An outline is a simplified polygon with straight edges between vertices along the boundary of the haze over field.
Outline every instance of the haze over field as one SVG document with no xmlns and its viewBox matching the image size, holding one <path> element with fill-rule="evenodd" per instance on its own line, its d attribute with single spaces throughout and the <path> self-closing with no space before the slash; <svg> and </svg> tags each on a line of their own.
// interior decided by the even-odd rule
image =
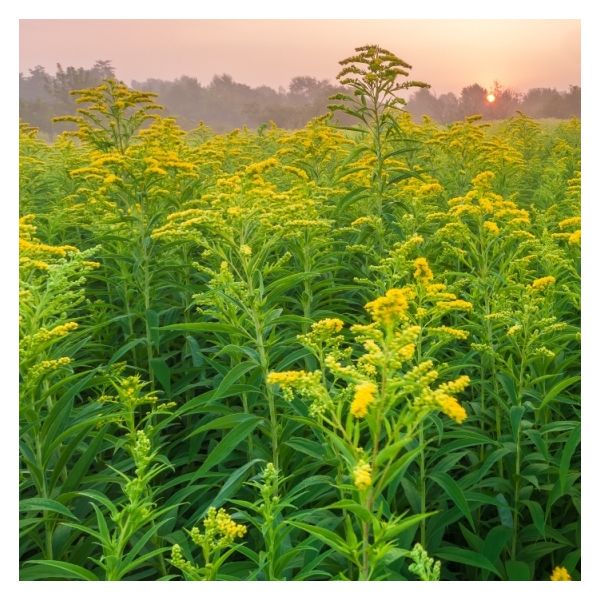
<svg viewBox="0 0 600 600">
<path fill-rule="evenodd" d="M 498 80 L 506 87 L 522 91 L 538 87 L 553 87 L 563 90 L 572 85 L 580 85 L 580 21 L 574 20 L 242 20 L 22 20 L 20 24 L 20 70 L 24 72 L 40 64 L 53 74 L 57 63 L 89 67 L 98 59 L 111 59 L 118 77 L 127 82 L 151 78 L 172 79 L 184 75 L 198 78 L 201 83 L 208 84 L 215 74 L 228 73 L 236 81 L 253 86 L 286 87 L 294 76 L 303 75 L 333 80 L 338 71 L 338 61 L 351 53 L 354 47 L 368 43 L 375 43 L 388 48 L 413 65 L 412 77 L 430 82 L 435 93 L 459 92 L 464 85 L 475 82 L 488 87 Z"/>
</svg>

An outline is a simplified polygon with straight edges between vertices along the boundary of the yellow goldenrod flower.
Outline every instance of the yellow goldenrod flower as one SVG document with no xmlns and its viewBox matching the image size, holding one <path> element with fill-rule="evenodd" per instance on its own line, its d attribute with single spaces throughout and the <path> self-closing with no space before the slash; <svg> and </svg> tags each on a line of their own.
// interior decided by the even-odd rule
<svg viewBox="0 0 600 600">
<path fill-rule="evenodd" d="M 550 581 L 571 581 L 571 577 L 569 573 L 565 567 L 560 566 L 556 566 L 553 571 L 550 577 Z"/>
<path fill-rule="evenodd" d="M 460 403 L 453 396 L 444 393 L 435 395 L 441 411 L 460 425 L 467 417 L 467 413 Z"/>
<path fill-rule="evenodd" d="M 270 372 L 267 376 L 267 383 L 271 384 L 290 385 L 298 382 L 304 379 L 308 374 L 304 371 L 287 371 L 283 372 Z"/>
<path fill-rule="evenodd" d="M 335 318 L 327 318 L 314 323 L 311 327 L 312 331 L 316 334 L 330 334 L 339 333 L 343 327 L 343 321 L 339 319 Z"/>
<path fill-rule="evenodd" d="M 354 480 L 354 484 L 356 488 L 362 491 L 368 488 L 372 483 L 372 468 L 370 464 L 363 460 L 360 460 L 354 468 L 353 473 Z"/>
<path fill-rule="evenodd" d="M 414 278 L 426 284 L 433 279 L 433 274 L 425 257 L 419 257 L 414 261 L 413 266 L 415 267 Z"/>
<path fill-rule="evenodd" d="M 248 257 L 252 255 L 252 250 L 250 246 L 246 244 L 243 244 L 240 248 L 240 253 L 244 256 Z"/>
<path fill-rule="evenodd" d="M 445 326 L 438 326 L 440 327 L 430 328 L 429 331 L 448 335 L 458 339 L 462 339 L 463 340 L 469 338 L 469 332 L 465 331 L 465 330 L 453 328 Z"/>
<path fill-rule="evenodd" d="M 498 226 L 495 222 L 491 221 L 485 221 L 484 224 L 484 228 L 485 230 L 493 235 L 496 235 L 500 233 L 500 230 Z"/>
<path fill-rule="evenodd" d="M 581 223 L 581 217 L 577 216 L 575 217 L 567 218 L 563 220 L 558 223 L 560 229 L 563 229 L 569 227 L 573 225 L 580 225 Z"/>
<path fill-rule="evenodd" d="M 580 245 L 581 243 L 581 231 L 577 230 L 570 235 L 568 239 L 568 243 L 571 245 Z"/>
<path fill-rule="evenodd" d="M 405 318 L 406 312 L 408 308 L 407 290 L 394 288 L 387 291 L 385 295 L 370 302 L 365 305 L 366 310 L 370 313 L 374 321 L 386 325 L 392 325 L 396 320 Z"/>
<path fill-rule="evenodd" d="M 351 413 L 354 417 L 359 418 L 366 416 L 368 407 L 375 402 L 375 396 L 377 392 L 377 387 L 374 383 L 366 381 L 368 382 L 363 382 L 356 385 L 354 396 L 351 406 Z"/>
<path fill-rule="evenodd" d="M 443 383 L 439 386 L 438 390 L 449 393 L 458 393 L 464 391 L 468 386 L 470 382 L 470 377 L 466 375 L 462 375 L 455 380 Z"/>
<path fill-rule="evenodd" d="M 549 286 L 554 284 L 556 281 L 555 277 L 551 276 L 546 276 L 537 279 L 532 282 L 531 287 L 534 291 L 539 291 L 543 290 Z"/>
<path fill-rule="evenodd" d="M 515 324 L 510 327 L 507 331 L 507 336 L 511 337 L 518 333 L 523 328 L 521 324 Z"/>
<path fill-rule="evenodd" d="M 472 308 L 472 303 L 463 300 L 457 299 L 456 300 L 444 301 L 440 301 L 436 303 L 438 307 L 449 310 L 463 310 L 470 311 Z"/>
</svg>

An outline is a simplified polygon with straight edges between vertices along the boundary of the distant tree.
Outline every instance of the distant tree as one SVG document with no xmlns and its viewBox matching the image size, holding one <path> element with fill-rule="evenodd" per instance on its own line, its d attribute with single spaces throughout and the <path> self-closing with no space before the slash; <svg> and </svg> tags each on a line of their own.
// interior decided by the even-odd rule
<svg viewBox="0 0 600 600">
<path fill-rule="evenodd" d="M 445 94 L 441 94 L 438 98 L 438 111 L 440 123 L 449 123 L 461 119 L 460 111 L 459 100 L 454 93 L 450 92 Z"/>
<path fill-rule="evenodd" d="M 420 88 L 411 96 L 405 108 L 416 118 L 422 118 L 423 115 L 427 115 L 440 122 L 441 118 L 440 104 L 438 98 L 427 88 Z"/>
<path fill-rule="evenodd" d="M 280 86 L 277 90 L 265 85 L 253 88 L 235 81 L 231 75 L 223 74 L 214 77 L 208 85 L 203 86 L 196 78 L 183 75 L 173 80 L 149 79 L 142 81 L 132 81 L 132 88 L 158 94 L 167 114 L 176 118 L 183 128 L 192 129 L 203 121 L 216 131 L 223 132 L 244 125 L 254 128 L 271 121 L 284 128 L 294 129 L 303 127 L 309 120 L 327 113 L 328 100 L 332 95 L 348 93 L 348 86 L 306 75 L 294 77 L 286 88 Z M 405 107 L 416 119 L 425 114 L 442 123 L 448 123 L 472 114 L 481 114 L 487 119 L 506 118 L 519 109 L 534 118 L 547 117 L 567 118 L 580 115 L 581 91 L 580 86 L 570 86 L 569 91 L 561 92 L 548 88 L 537 88 L 522 96 L 495 83 L 493 91 L 497 99 L 492 105 L 485 100 L 487 92 L 479 83 L 464 87 L 459 98 L 451 92 L 437 96 L 425 88 L 417 88 Z M 75 106 L 70 90 L 97 86 L 103 80 L 115 78 L 115 70 L 110 60 L 97 60 L 91 68 L 57 65 L 56 75 L 50 75 L 39 65 L 19 75 L 19 102 L 20 118 L 52 136 L 70 125 L 52 125 L 51 118 L 56 115 L 75 112 Z M 337 118 L 340 124 L 349 125 L 355 118 L 338 111 Z"/>
<path fill-rule="evenodd" d="M 486 90 L 478 84 L 473 84 L 462 89 L 459 104 L 461 116 L 467 116 L 477 114 L 482 114 L 484 111 L 484 105 L 486 94 Z"/>
<path fill-rule="evenodd" d="M 548 117 L 554 117 L 559 118 L 563 116 L 564 110 L 564 103 L 563 98 L 559 92 L 555 89 L 547 88 L 534 88 L 529 90 L 524 97 L 521 105 L 521 109 L 524 113 L 533 118 Z"/>
</svg>

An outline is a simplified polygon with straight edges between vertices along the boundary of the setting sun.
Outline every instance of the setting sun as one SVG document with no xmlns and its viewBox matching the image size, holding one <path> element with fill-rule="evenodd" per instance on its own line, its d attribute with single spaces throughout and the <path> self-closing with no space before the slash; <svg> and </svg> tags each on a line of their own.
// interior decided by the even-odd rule
<svg viewBox="0 0 600 600">
<path fill-rule="evenodd" d="M 495 102 L 496 98 L 494 94 L 492 93 L 491 93 L 487 95 L 486 98 L 489 103 L 491 103 Z"/>
</svg>

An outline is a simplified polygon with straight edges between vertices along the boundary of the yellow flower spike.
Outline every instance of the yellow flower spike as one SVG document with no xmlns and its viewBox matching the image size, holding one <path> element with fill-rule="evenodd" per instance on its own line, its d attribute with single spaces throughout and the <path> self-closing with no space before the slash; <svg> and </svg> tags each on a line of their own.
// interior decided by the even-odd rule
<svg viewBox="0 0 600 600">
<path fill-rule="evenodd" d="M 535 291 L 541 291 L 554 284 L 556 281 L 555 277 L 551 276 L 546 276 L 537 279 L 533 281 L 531 285 L 531 289 Z"/>
<path fill-rule="evenodd" d="M 308 375 L 305 371 L 286 371 L 284 372 L 270 372 L 267 376 L 267 383 L 270 384 L 291 385 L 300 381 Z"/>
<path fill-rule="evenodd" d="M 568 241 L 569 245 L 580 245 L 581 243 L 581 232 L 582 231 L 578 230 L 574 232 L 569 236 Z"/>
<path fill-rule="evenodd" d="M 569 573 L 565 567 L 559 566 L 554 567 L 554 568 L 550 578 L 551 581 L 571 581 L 571 577 Z"/>
<path fill-rule="evenodd" d="M 312 324 L 311 329 L 316 334 L 330 334 L 339 333 L 342 329 L 344 324 L 342 320 L 335 318 L 326 318 Z"/>
<path fill-rule="evenodd" d="M 363 382 L 356 385 L 354 396 L 351 406 L 351 414 L 357 418 L 363 418 L 367 413 L 369 406 L 375 402 L 375 398 L 377 391 L 377 387 L 374 383 L 366 381 L 368 382 Z"/>
<path fill-rule="evenodd" d="M 448 335 L 457 339 L 466 340 L 469 336 L 469 332 L 464 330 L 450 327 L 446 326 L 440 326 L 438 327 L 430 328 L 429 331 L 431 332 L 443 334 Z"/>
<path fill-rule="evenodd" d="M 438 307 L 443 309 L 450 310 L 463 310 L 468 311 L 472 310 L 472 303 L 459 299 L 454 300 L 446 301 L 440 301 L 436 303 Z"/>
<path fill-rule="evenodd" d="M 403 289 L 392 288 L 386 292 L 385 296 L 376 299 L 366 304 L 365 308 L 371 315 L 374 321 L 386 325 L 392 325 L 395 321 L 405 318 L 408 307 L 408 294 L 407 290 Z"/>
<path fill-rule="evenodd" d="M 569 218 L 563 220 L 558 223 L 560 229 L 563 229 L 569 227 L 573 225 L 578 226 L 580 226 L 581 222 L 581 217 L 578 216 Z"/>
<path fill-rule="evenodd" d="M 423 283 L 426 284 L 433 279 L 433 274 L 429 266 L 427 259 L 423 257 L 419 257 L 414 261 L 413 266 L 415 267 L 414 278 Z"/>
<path fill-rule="evenodd" d="M 483 225 L 485 230 L 491 234 L 493 235 L 497 235 L 501 232 L 498 226 L 495 222 L 491 221 L 485 221 Z"/>
<path fill-rule="evenodd" d="M 436 400 L 442 412 L 459 424 L 462 424 L 467 417 L 466 411 L 454 397 L 448 394 L 443 393 L 441 394 L 436 394 Z"/>
<path fill-rule="evenodd" d="M 354 484 L 358 490 L 363 491 L 370 487 L 372 483 L 372 468 L 370 464 L 363 460 L 360 460 L 354 468 L 353 473 Z"/>
</svg>

